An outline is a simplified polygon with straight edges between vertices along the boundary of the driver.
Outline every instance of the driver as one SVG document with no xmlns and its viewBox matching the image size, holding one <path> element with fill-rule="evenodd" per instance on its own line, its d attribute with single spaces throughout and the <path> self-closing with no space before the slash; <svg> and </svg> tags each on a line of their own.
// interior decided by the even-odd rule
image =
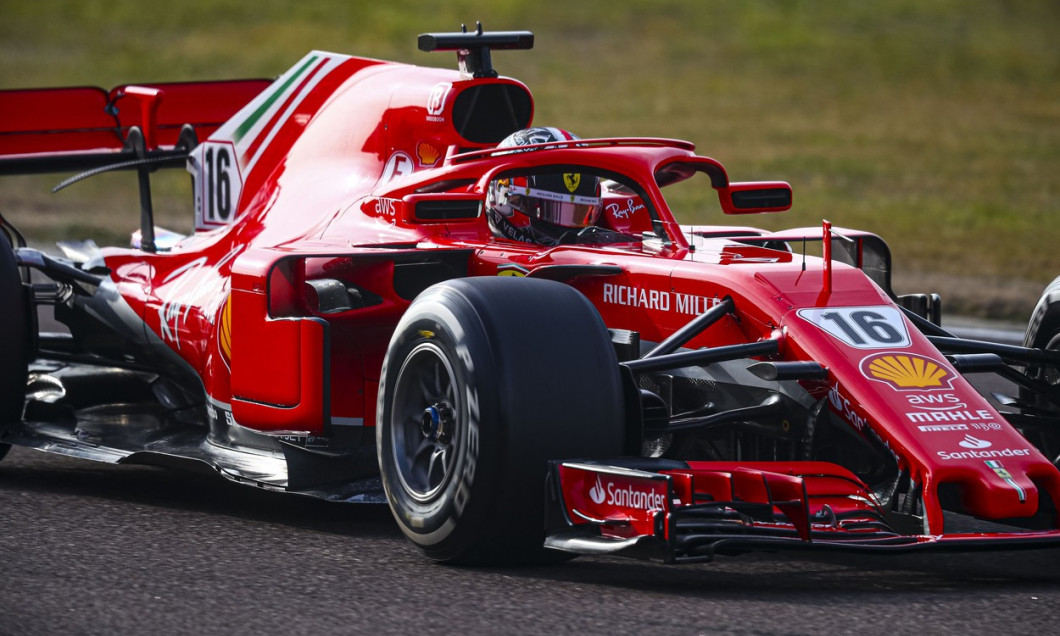
<svg viewBox="0 0 1060 636">
<path fill-rule="evenodd" d="M 543 173 L 526 176 L 496 179 L 491 182 L 488 189 L 486 211 L 490 226 L 495 235 L 520 241 L 550 246 L 569 241 L 579 231 L 595 223 L 602 209 L 599 178 L 594 175 L 575 172 Z M 515 147 L 547 142 L 577 140 L 576 136 L 560 129 L 539 127 L 517 131 L 499 143 L 498 148 Z"/>
</svg>

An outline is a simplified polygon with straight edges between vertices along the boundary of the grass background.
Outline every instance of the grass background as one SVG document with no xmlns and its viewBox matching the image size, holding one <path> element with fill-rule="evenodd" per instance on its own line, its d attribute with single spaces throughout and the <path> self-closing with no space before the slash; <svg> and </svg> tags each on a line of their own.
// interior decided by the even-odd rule
<svg viewBox="0 0 1060 636">
<path fill-rule="evenodd" d="M 496 52 L 493 62 L 503 74 L 523 79 L 536 95 L 536 123 L 565 127 L 583 136 L 664 136 L 693 140 L 701 153 L 722 160 L 734 180 L 783 179 L 793 183 L 796 207 L 788 214 L 732 219 L 773 229 L 829 221 L 878 233 L 892 245 L 897 292 L 940 291 L 948 313 L 1024 320 L 1043 286 L 1060 272 L 1057 213 L 1060 203 L 1060 4 L 1053 0 L 831 0 L 827 2 L 787 0 L 586 0 L 578 3 L 541 0 L 450 0 L 442 2 L 336 0 L 290 1 L 179 0 L 166 4 L 121 0 L 0 0 L 0 88 L 89 84 L 107 87 L 130 82 L 277 76 L 308 50 L 319 49 L 451 68 L 454 55 L 420 53 L 414 45 L 418 32 L 455 30 L 461 22 L 480 20 L 491 30 L 530 29 L 538 36 L 532 52 Z M 91 236 L 102 242 L 124 241 L 137 222 L 135 179 L 126 173 L 96 177 L 53 196 L 47 192 L 63 176 L 19 177 L 0 181 L 0 210 L 34 238 L 47 239 Z M 192 218 L 186 175 L 173 172 L 156 185 L 160 224 L 187 231 Z M 682 218 L 689 223 L 724 223 L 724 218 Z"/>
</svg>

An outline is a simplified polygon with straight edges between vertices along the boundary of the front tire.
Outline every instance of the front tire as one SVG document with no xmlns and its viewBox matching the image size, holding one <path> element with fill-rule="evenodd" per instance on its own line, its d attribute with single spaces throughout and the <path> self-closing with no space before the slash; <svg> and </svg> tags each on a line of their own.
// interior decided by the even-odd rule
<svg viewBox="0 0 1060 636">
<path fill-rule="evenodd" d="M 1060 352 L 1060 276 L 1047 286 L 1039 300 L 1030 318 L 1024 340 L 1024 346 Z M 1048 457 L 1052 458 L 1055 464 L 1060 458 L 1060 436 L 1050 430 L 1027 430 L 1021 432 Z M 1055 398 L 1060 395 L 1060 370 L 1051 366 L 1040 366 L 1031 364 L 1024 370 L 1029 377 L 1045 382 Z M 1030 406 L 1031 414 L 1044 412 L 1060 416 L 1060 410 L 1055 403 L 1042 395 L 1021 387 L 1020 392 L 1021 401 Z"/>
<path fill-rule="evenodd" d="M 25 399 L 30 339 L 27 301 L 12 248 L 5 234 L 0 233 L 0 381 L 0 432 L 7 425 L 21 419 Z M 0 443 L 0 460 L 6 455 L 11 446 Z"/>
<path fill-rule="evenodd" d="M 379 392 L 377 444 L 382 480 L 393 513 L 405 535 L 430 559 L 455 563 L 504 563 L 537 561 L 543 558 L 545 479 L 549 459 L 618 456 L 622 449 L 624 420 L 617 360 L 607 331 L 594 307 L 576 290 L 558 283 L 530 279 L 476 278 L 450 281 L 433 286 L 415 300 L 397 326 L 385 359 Z"/>
</svg>

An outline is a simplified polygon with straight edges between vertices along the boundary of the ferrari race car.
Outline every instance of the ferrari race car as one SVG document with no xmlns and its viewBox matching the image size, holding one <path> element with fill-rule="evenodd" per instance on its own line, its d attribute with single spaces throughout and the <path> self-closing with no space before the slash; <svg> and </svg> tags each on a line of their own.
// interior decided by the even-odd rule
<svg viewBox="0 0 1060 636">
<path fill-rule="evenodd" d="M 104 170 L 134 170 L 140 181 L 140 227 L 130 248 L 62 244 L 62 254 L 35 250 L 6 220 L 0 252 L 0 444 L 0 456 L 13 444 L 103 462 L 208 467 L 235 482 L 340 502 L 387 502 L 404 534 L 430 558 L 446 562 L 522 561 L 566 554 L 612 554 L 692 563 L 754 549 L 908 550 L 1037 547 L 1060 544 L 1056 369 L 1060 352 L 1037 341 L 1026 348 L 959 339 L 942 330 L 937 295 L 894 295 L 888 246 L 875 234 L 829 226 L 771 232 L 746 226 L 682 226 L 677 218 L 710 206 L 732 215 L 783 212 L 793 203 L 785 182 L 732 182 L 723 166 L 685 141 L 654 138 L 579 139 L 562 129 L 531 127 L 534 101 L 526 86 L 493 70 L 491 51 L 532 47 L 530 32 L 485 32 L 421 34 L 419 49 L 457 51 L 459 70 L 444 70 L 313 51 L 275 81 L 233 81 L 0 91 L 0 172 L 77 172 L 63 186 Z M 156 169 L 176 166 L 191 171 L 196 231 L 181 237 L 154 227 L 149 178 Z M 998 372 L 1021 388 L 993 406 L 964 376 Z"/>
</svg>

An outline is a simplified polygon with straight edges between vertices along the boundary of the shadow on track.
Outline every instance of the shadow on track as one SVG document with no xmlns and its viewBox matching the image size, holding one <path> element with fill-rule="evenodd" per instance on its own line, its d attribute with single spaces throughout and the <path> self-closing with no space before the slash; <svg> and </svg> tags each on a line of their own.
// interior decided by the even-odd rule
<svg viewBox="0 0 1060 636">
<path fill-rule="evenodd" d="M 580 558 L 564 564 L 534 567 L 472 568 L 435 565 L 423 561 L 416 569 L 451 581 L 483 577 L 519 581 L 532 586 L 537 582 L 598 586 L 624 593 L 648 591 L 680 598 L 744 600 L 776 597 L 799 603 L 831 603 L 840 598 L 961 593 L 974 594 L 1048 589 L 1060 594 L 1060 551 L 1034 551 L 928 554 L 866 555 L 797 552 L 751 553 L 736 557 L 721 557 L 709 564 L 673 566 L 608 557 Z M 106 501 L 228 517 L 368 540 L 404 541 L 385 505 L 338 504 L 240 486 L 213 475 L 144 466 L 114 466 L 15 449 L 0 467 L 0 491 Z M 404 546 L 413 564 L 419 557 L 411 546 Z"/>
<path fill-rule="evenodd" d="M 388 507 L 377 504 L 340 504 L 235 484 L 215 474 L 138 465 L 113 465 L 41 453 L 15 447 L 0 466 L 0 490 L 111 500 L 179 510 L 189 510 L 340 534 L 375 534 L 399 536 Z"/>
</svg>

